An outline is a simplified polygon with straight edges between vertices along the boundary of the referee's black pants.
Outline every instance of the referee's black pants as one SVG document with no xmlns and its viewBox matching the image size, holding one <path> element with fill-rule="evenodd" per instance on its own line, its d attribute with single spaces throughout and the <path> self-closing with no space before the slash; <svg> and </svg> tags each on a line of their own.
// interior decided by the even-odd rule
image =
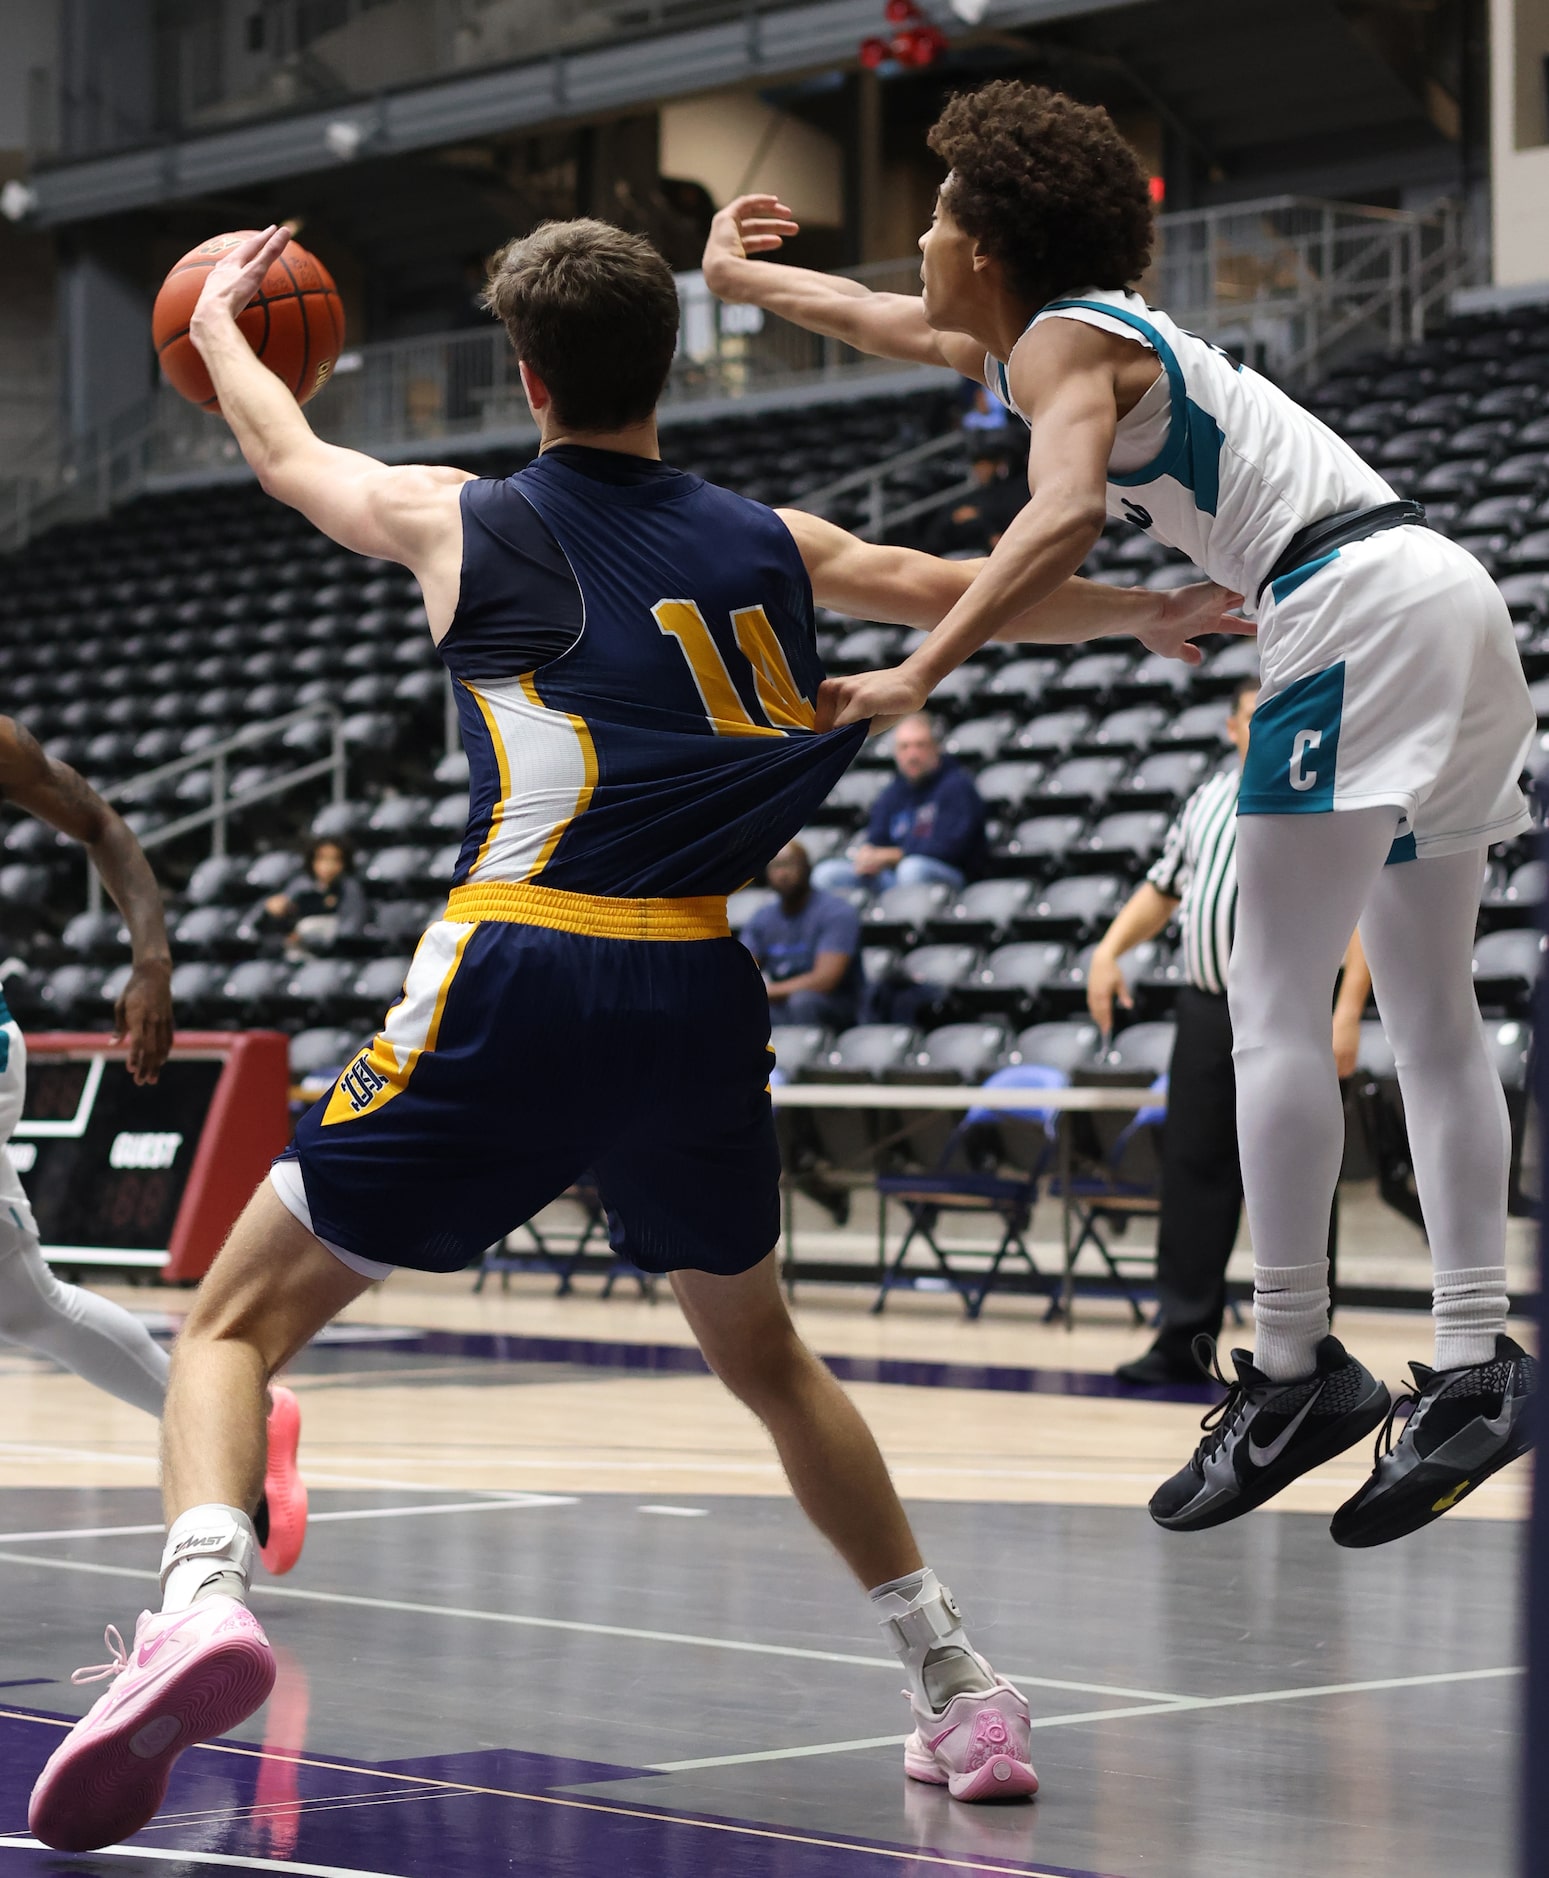
<svg viewBox="0 0 1549 1878">
<path fill-rule="evenodd" d="M 1161 1323 L 1155 1346 L 1183 1366 L 1190 1364 L 1193 1339 L 1200 1334 L 1219 1337 L 1226 1303 L 1226 1271 L 1240 1224 L 1243 1190 L 1237 1135 L 1232 1025 L 1226 996 L 1186 987 L 1179 992 L 1175 1008 L 1176 1035 L 1169 1073 L 1168 1098 L 1162 1145 L 1162 1194 L 1157 1243 L 1157 1289 Z M 1337 1237 L 1337 1194 L 1328 1236 L 1332 1292 Z"/>
</svg>

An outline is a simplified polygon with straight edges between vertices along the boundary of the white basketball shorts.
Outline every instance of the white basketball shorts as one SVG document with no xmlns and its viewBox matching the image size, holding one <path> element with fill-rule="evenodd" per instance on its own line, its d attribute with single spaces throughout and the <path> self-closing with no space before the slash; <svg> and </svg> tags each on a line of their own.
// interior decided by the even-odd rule
<svg viewBox="0 0 1549 1878">
<path fill-rule="evenodd" d="M 1445 855 L 1509 839 L 1530 825 L 1519 778 L 1537 727 L 1506 604 L 1481 564 L 1446 538 L 1424 527 L 1406 526 L 1367 537 L 1277 579 L 1262 602 L 1258 629 L 1262 683 L 1243 772 L 1239 809 L 1242 814 L 1318 813 L 1393 804 L 1400 813 L 1394 859 Z"/>
</svg>

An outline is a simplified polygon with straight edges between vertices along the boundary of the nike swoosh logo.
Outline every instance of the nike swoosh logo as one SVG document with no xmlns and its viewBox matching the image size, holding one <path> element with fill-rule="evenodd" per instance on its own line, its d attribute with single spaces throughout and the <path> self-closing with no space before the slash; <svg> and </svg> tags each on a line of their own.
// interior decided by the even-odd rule
<svg viewBox="0 0 1549 1878">
<path fill-rule="evenodd" d="M 1317 1401 L 1321 1391 L 1311 1396 L 1301 1409 L 1275 1440 L 1262 1449 L 1254 1439 L 1250 1431 L 1248 1442 L 1249 1459 L 1256 1467 L 1267 1467 L 1279 1458 Z"/>
<path fill-rule="evenodd" d="M 955 1723 L 950 1725 L 939 1734 L 933 1737 L 924 1737 L 924 1744 L 928 1751 L 934 1752 L 951 1734 L 955 1732 L 959 1724 Z"/>
<path fill-rule="evenodd" d="M 190 1612 L 189 1616 L 169 1627 L 158 1636 L 144 1645 L 139 1652 L 137 1666 L 143 1668 L 148 1666 L 159 1653 L 164 1645 L 181 1631 L 195 1614 Z"/>
</svg>

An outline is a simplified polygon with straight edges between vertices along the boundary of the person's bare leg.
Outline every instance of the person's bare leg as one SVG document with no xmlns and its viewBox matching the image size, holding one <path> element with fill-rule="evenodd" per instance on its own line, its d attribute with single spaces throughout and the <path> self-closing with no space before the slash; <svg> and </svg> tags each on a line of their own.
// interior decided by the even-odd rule
<svg viewBox="0 0 1549 1878">
<path fill-rule="evenodd" d="M 748 1272 L 732 1278 L 690 1270 L 673 1273 L 673 1288 L 704 1355 L 720 1380 L 766 1425 L 799 1504 L 866 1589 L 921 1571 L 923 1560 L 875 1439 L 843 1388 L 801 1340 L 786 1308 L 773 1254 Z"/>
<path fill-rule="evenodd" d="M 237 1596 L 241 1572 L 219 1570 L 242 1555 L 247 1515 L 262 1492 L 266 1449 L 267 1386 L 276 1371 L 371 1282 L 350 1270 L 293 1217 L 266 1179 L 258 1188 L 204 1280 L 175 1347 L 162 1428 L 162 1491 L 169 1538 L 163 1578 L 170 1606 L 191 1600 L 201 1552 L 186 1567 L 176 1564 L 178 1522 L 192 1509 L 227 1509 L 240 1529 L 228 1548 L 234 1560 L 212 1551 L 208 1564 L 221 1592 Z"/>
</svg>

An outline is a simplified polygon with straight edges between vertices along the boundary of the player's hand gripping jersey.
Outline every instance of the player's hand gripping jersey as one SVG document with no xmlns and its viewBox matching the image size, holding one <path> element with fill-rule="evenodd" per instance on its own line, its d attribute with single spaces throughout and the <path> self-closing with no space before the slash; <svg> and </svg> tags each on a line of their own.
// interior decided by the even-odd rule
<svg viewBox="0 0 1549 1878">
<path fill-rule="evenodd" d="M 361 1271 L 467 1264 L 591 1170 L 607 1203 L 614 1246 L 644 1268 L 742 1271 L 767 1255 L 779 1232 L 779 1162 L 769 1098 L 768 997 L 752 957 L 729 934 L 725 901 L 801 829 L 864 742 L 864 725 L 821 736 L 811 730 L 820 680 L 810 583 L 791 535 L 771 511 L 652 461 L 562 445 L 507 482 L 471 481 L 462 488 L 464 551 L 459 607 L 439 649 L 455 680 L 471 775 L 471 819 L 445 917 L 428 928 L 385 1027 L 304 1120 L 274 1183 L 289 1206 Z"/>
<path fill-rule="evenodd" d="M 1242 813 L 1307 813 L 1392 803 L 1402 811 L 1396 856 L 1448 853 L 1509 838 L 1529 825 L 1518 779 L 1536 724 L 1505 604 L 1478 561 L 1423 525 L 1423 509 L 1405 501 L 1339 437 L 1268 381 L 1126 291 L 1094 290 L 1052 302 L 1038 313 L 1028 331 L 1051 319 L 1073 319 L 1151 349 L 1163 369 L 1155 383 L 1118 425 L 1106 481 L 1106 509 L 1187 554 L 1211 579 L 1246 596 L 1245 613 L 1258 619 L 1262 682 L 1238 804 Z M 1007 368 L 991 356 L 985 368 L 990 390 L 1013 410 Z"/>
</svg>

